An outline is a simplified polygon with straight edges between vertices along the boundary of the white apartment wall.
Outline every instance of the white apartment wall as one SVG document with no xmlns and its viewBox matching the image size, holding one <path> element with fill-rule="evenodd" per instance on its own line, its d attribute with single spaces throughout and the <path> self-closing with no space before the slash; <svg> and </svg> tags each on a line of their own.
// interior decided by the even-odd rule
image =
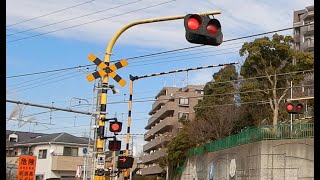
<svg viewBox="0 0 320 180">
<path fill-rule="evenodd" d="M 50 154 L 50 150 L 54 150 L 53 154 L 59 155 L 63 155 L 64 146 L 65 147 L 78 147 L 78 156 L 83 156 L 83 149 L 86 148 L 88 152 L 92 152 L 92 148 L 88 149 L 88 147 L 84 145 L 80 146 L 72 145 L 48 144 L 44 145 L 39 145 L 33 146 L 31 150 L 33 153 L 33 155 L 37 157 L 35 174 L 38 175 L 43 175 L 44 179 L 51 178 L 59 178 L 62 176 L 70 176 L 74 175 L 74 172 L 53 171 L 51 171 L 52 167 L 52 154 Z M 41 149 L 46 149 L 47 151 L 47 155 L 46 159 L 40 159 L 38 158 L 39 154 L 39 150 L 43 150 Z M 18 156 L 21 155 L 21 149 L 23 149 L 19 147 L 18 149 L 17 147 L 18 152 Z"/>
<path fill-rule="evenodd" d="M 37 155 L 36 171 L 36 175 L 43 175 L 44 177 L 44 179 L 51 178 L 58 178 L 59 176 L 51 171 L 52 154 L 51 156 L 50 151 L 51 149 L 55 149 L 57 148 L 53 145 L 46 144 L 48 145 L 38 145 L 33 148 L 33 152 L 36 157 Z M 46 149 L 47 151 L 47 155 L 46 159 L 40 159 L 38 158 L 39 154 L 39 150 L 43 150 L 41 149 Z"/>
</svg>

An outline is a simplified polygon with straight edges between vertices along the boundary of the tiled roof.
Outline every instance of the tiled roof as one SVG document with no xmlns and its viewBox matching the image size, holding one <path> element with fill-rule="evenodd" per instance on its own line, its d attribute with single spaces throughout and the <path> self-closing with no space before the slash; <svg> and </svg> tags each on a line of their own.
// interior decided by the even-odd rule
<svg viewBox="0 0 320 180">
<path fill-rule="evenodd" d="M 40 133 L 26 132 L 18 131 L 6 130 L 6 147 L 10 147 L 17 143 L 29 140 L 35 138 L 39 136 L 47 135 L 48 134 Z M 10 134 L 12 134 L 12 133 L 16 134 L 18 137 L 18 142 L 9 142 L 8 139 Z"/>
<path fill-rule="evenodd" d="M 37 138 L 17 143 L 14 145 L 16 146 L 28 144 L 49 143 L 65 143 L 82 144 L 88 144 L 88 139 L 85 139 L 81 137 L 77 137 L 67 133 L 62 132 L 64 133 L 57 133 L 45 135 Z"/>
<path fill-rule="evenodd" d="M 82 137 L 78 137 L 64 132 L 60 133 L 47 134 L 41 133 L 24 132 L 18 131 L 6 130 L 6 147 L 19 146 L 24 145 L 31 144 L 52 143 L 64 143 L 83 144 L 88 144 L 88 138 Z M 18 142 L 8 142 L 9 135 L 13 133 L 14 133 L 19 136 L 18 137 Z M 91 138 L 91 143 L 89 144 L 93 144 L 93 140 Z"/>
</svg>

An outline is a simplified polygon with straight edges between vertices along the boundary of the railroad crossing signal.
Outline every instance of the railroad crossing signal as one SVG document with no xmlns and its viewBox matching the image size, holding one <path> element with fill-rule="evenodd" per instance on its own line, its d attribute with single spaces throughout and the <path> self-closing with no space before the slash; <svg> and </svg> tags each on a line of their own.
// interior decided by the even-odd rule
<svg viewBox="0 0 320 180">
<path fill-rule="evenodd" d="M 126 83 L 119 75 L 115 73 L 116 70 L 121 68 L 127 66 L 128 64 L 127 60 L 124 59 L 110 66 L 109 66 L 104 62 L 102 61 L 97 57 L 93 54 L 88 55 L 88 59 L 98 66 L 98 67 L 102 69 L 99 70 L 94 72 L 94 73 L 87 75 L 86 79 L 90 82 L 94 80 L 107 75 L 109 76 L 119 83 L 119 85 L 123 87 Z"/>
<path fill-rule="evenodd" d="M 291 114 L 303 114 L 304 110 L 304 107 L 302 103 L 296 102 L 289 102 L 291 103 L 287 103 L 286 106 L 287 112 Z"/>
<path fill-rule="evenodd" d="M 189 14 L 185 16 L 184 20 L 184 24 L 186 32 L 185 36 L 188 42 L 198 44 L 200 44 L 218 46 L 222 43 L 223 39 L 223 35 L 221 29 L 221 25 L 219 21 L 217 19 L 202 15 L 194 14 Z"/>
<path fill-rule="evenodd" d="M 109 129 L 110 131 L 116 133 L 121 132 L 122 128 L 122 122 L 114 121 L 115 122 L 110 122 Z"/>
<path fill-rule="evenodd" d="M 134 159 L 133 157 L 123 156 L 119 156 L 117 166 L 118 169 L 125 169 L 132 168 L 133 163 Z"/>
<path fill-rule="evenodd" d="M 115 140 L 111 140 L 113 141 L 109 141 L 108 149 L 111 151 L 119 151 L 121 148 L 121 141 Z"/>
</svg>

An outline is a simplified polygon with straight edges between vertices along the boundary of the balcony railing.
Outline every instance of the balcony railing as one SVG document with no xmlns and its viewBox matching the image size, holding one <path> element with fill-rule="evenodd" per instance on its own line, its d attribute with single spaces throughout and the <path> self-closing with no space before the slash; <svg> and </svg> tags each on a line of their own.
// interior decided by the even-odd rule
<svg viewBox="0 0 320 180">
<path fill-rule="evenodd" d="M 313 50 L 314 46 L 314 40 L 306 40 L 306 41 L 302 43 L 302 47 L 301 50 L 305 51 L 309 51 Z"/>
<path fill-rule="evenodd" d="M 149 115 L 152 115 L 154 112 L 155 114 L 155 112 L 159 105 L 162 105 L 168 102 L 171 97 L 172 96 L 159 96 L 157 100 L 152 104 L 152 108 L 150 112 L 149 111 Z"/>
<path fill-rule="evenodd" d="M 83 165 L 84 161 L 84 157 L 76 156 L 67 156 L 56 155 L 52 156 L 52 170 L 67 171 L 76 171 L 78 166 L 79 165 Z"/>
<path fill-rule="evenodd" d="M 295 34 L 294 37 L 294 41 L 296 42 L 300 42 L 300 34 Z"/>
<path fill-rule="evenodd" d="M 305 35 L 309 35 L 314 34 L 314 24 L 310 24 L 307 26 L 301 27 L 301 34 Z"/>
<path fill-rule="evenodd" d="M 173 136 L 172 133 L 168 132 L 170 133 L 166 133 L 161 136 L 159 136 L 154 139 L 143 146 L 143 151 L 145 152 L 150 150 L 151 149 L 155 149 L 161 147 L 162 144 L 167 142 L 171 140 Z"/>
<path fill-rule="evenodd" d="M 143 164 L 158 160 L 161 157 L 165 156 L 166 152 L 166 148 L 162 148 L 164 149 L 158 150 L 152 153 L 142 157 L 142 163 L 145 163 Z"/>
<path fill-rule="evenodd" d="M 145 168 L 141 169 L 141 175 L 143 176 L 153 174 L 158 174 L 162 172 L 164 170 L 158 165 L 154 165 L 156 166 L 152 166 Z"/>
<path fill-rule="evenodd" d="M 161 131 L 163 132 L 166 129 L 170 129 L 174 124 L 174 117 L 168 117 L 162 120 L 156 125 L 148 131 L 147 132 L 144 136 L 144 139 L 148 141 L 151 138 L 155 136 L 153 135 Z"/>
<path fill-rule="evenodd" d="M 174 107 L 174 102 L 170 101 L 168 101 L 165 105 L 154 114 L 152 116 L 148 121 L 148 126 L 147 124 L 146 128 L 150 128 L 150 126 L 154 125 L 161 117 L 164 118 L 166 117 L 162 117 L 166 114 L 164 113 L 169 113 L 173 111 Z"/>
</svg>

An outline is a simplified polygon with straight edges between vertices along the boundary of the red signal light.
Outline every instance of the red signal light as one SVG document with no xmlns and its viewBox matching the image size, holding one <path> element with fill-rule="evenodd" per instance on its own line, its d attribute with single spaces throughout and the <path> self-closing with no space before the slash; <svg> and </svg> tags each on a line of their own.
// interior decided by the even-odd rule
<svg viewBox="0 0 320 180">
<path fill-rule="evenodd" d="M 111 151 L 119 151 L 121 148 L 121 141 L 113 140 L 115 141 L 109 141 L 108 149 Z"/>
<path fill-rule="evenodd" d="M 219 30 L 219 28 L 214 24 L 208 24 L 206 28 L 207 28 L 208 33 L 212 34 L 216 34 Z"/>
<path fill-rule="evenodd" d="M 293 104 L 287 104 L 287 109 L 288 111 L 292 111 L 294 108 Z"/>
<path fill-rule="evenodd" d="M 296 107 L 296 111 L 298 112 L 302 112 L 303 108 L 302 104 L 298 104 Z"/>
<path fill-rule="evenodd" d="M 114 131 L 118 131 L 120 127 L 117 123 L 115 123 L 111 125 L 111 129 Z"/>
<path fill-rule="evenodd" d="M 122 122 L 110 122 L 109 130 L 112 132 L 121 132 L 122 128 Z"/>
<path fill-rule="evenodd" d="M 190 29 L 195 30 L 199 28 L 200 24 L 200 22 L 195 18 L 190 18 L 187 20 L 187 24 Z"/>
</svg>

